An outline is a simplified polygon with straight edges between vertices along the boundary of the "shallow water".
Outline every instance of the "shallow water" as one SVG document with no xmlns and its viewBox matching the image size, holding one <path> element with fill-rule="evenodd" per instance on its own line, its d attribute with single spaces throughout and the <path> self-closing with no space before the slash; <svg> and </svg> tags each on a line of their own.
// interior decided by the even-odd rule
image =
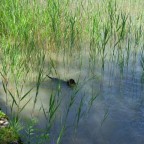
<svg viewBox="0 0 144 144">
<path fill-rule="evenodd" d="M 36 104 L 35 109 L 32 113 L 34 99 L 36 91 L 35 82 L 31 82 L 25 86 L 25 92 L 29 90 L 33 85 L 35 87 L 28 97 L 32 97 L 32 99 L 21 113 L 22 121 L 24 122 L 29 120 L 33 117 L 38 119 L 38 122 L 35 128 L 42 129 L 44 130 L 49 123 L 47 119 L 45 118 L 43 108 L 48 114 L 50 98 L 51 95 L 55 96 L 56 103 L 61 103 L 57 111 L 53 126 L 50 132 L 51 139 L 50 144 L 56 143 L 57 138 L 64 123 L 69 104 L 72 97 L 75 96 L 74 103 L 70 109 L 68 117 L 66 121 L 66 126 L 67 128 L 64 135 L 62 139 L 62 144 L 129 144 L 127 143 L 136 144 L 140 144 L 144 143 L 144 136 L 143 138 L 144 130 L 144 84 L 141 83 L 141 70 L 139 62 L 139 58 L 137 58 L 137 61 L 134 66 L 131 62 L 128 66 L 123 67 L 123 73 L 120 72 L 120 68 L 116 62 L 105 61 L 105 67 L 104 72 L 101 68 L 101 62 L 97 58 L 95 63 L 92 62 L 90 58 L 87 50 L 82 50 L 81 55 L 76 54 L 64 62 L 62 52 L 59 56 L 53 55 L 52 58 L 56 63 L 56 70 L 58 75 L 51 75 L 55 77 L 60 77 L 63 81 L 59 86 L 59 83 L 46 77 L 40 86 Z M 65 82 L 68 78 L 73 78 L 79 83 L 75 89 L 71 89 Z M 78 124 L 78 129 L 73 129 L 76 124 L 78 111 L 80 104 L 82 98 L 83 98 L 82 109 L 79 123 Z M 6 108 L 4 104 L 6 99 L 1 85 L 1 107 L 5 112 Z M 91 98 L 96 96 L 96 98 L 90 106 L 90 103 Z M 7 108 L 8 108 L 8 115 L 10 115 L 9 107 L 11 105 L 9 101 Z M 39 142 L 36 138 L 32 139 L 33 143 Z M 76 89 L 79 89 L 77 93 L 75 95 Z M 25 134 L 24 130 L 21 134 Z M 37 134 L 35 133 L 32 137 L 33 137 Z M 22 102 L 23 105 L 26 101 Z M 81 60 L 82 64 L 79 64 Z M 24 137 L 21 138 L 25 139 Z"/>
</svg>

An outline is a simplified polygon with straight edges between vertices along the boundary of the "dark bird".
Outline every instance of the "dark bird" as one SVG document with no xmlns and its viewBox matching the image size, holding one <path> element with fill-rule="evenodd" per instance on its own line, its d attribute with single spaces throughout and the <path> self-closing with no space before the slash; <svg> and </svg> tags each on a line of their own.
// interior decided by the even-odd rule
<svg viewBox="0 0 144 144">
<path fill-rule="evenodd" d="M 48 77 L 52 80 L 59 82 L 58 83 L 62 82 L 60 83 L 66 83 L 67 85 L 68 86 L 72 88 L 72 87 L 76 86 L 76 83 L 74 79 L 70 79 L 66 81 L 56 78 L 50 77 L 48 74 L 47 77 Z"/>
<path fill-rule="evenodd" d="M 71 87 L 77 86 L 76 85 L 76 83 L 74 79 L 71 79 L 67 80 L 67 85 Z"/>
</svg>

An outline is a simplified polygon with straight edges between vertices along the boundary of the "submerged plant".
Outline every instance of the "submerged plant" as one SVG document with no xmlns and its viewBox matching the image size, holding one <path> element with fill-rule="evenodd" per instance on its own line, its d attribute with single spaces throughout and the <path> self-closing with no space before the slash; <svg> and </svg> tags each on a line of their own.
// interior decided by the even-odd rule
<svg viewBox="0 0 144 144">
<path fill-rule="evenodd" d="M 29 144 L 31 144 L 33 139 L 34 139 L 34 135 L 36 132 L 36 128 L 34 127 L 37 123 L 37 120 L 33 118 L 29 121 L 28 122 L 25 130 L 27 138 L 26 136 L 26 142 Z"/>
<path fill-rule="evenodd" d="M 144 51 L 142 50 L 141 55 L 140 59 L 141 57 L 140 62 L 142 70 L 142 72 L 141 81 L 144 82 Z"/>
</svg>

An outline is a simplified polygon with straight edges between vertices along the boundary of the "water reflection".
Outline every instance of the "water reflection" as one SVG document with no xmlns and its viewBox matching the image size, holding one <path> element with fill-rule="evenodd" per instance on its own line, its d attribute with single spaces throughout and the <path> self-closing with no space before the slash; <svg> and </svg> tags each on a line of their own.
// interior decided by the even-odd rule
<svg viewBox="0 0 144 144">
<path fill-rule="evenodd" d="M 21 114 L 23 122 L 30 119 L 33 117 L 38 119 L 38 123 L 35 127 L 40 131 L 33 135 L 34 138 L 36 134 L 41 133 L 40 130 L 46 130 L 49 125 L 49 114 L 51 95 L 55 100 L 55 105 L 59 105 L 54 117 L 53 125 L 49 133 L 51 137 L 50 142 L 51 144 L 56 143 L 58 137 L 63 126 L 66 124 L 66 130 L 63 136 L 62 141 L 63 144 L 98 144 L 96 143 L 105 144 L 123 144 L 127 143 L 136 144 L 140 144 L 144 142 L 144 136 L 143 138 L 144 128 L 144 86 L 141 82 L 141 77 L 138 63 L 136 66 L 135 73 L 132 73 L 131 68 L 124 68 L 123 74 L 120 74 L 119 67 L 114 67 L 115 63 L 108 62 L 106 63 L 104 73 L 101 73 L 101 68 L 98 64 L 92 65 L 96 67 L 91 69 L 87 69 L 89 66 L 87 54 L 86 53 L 83 60 L 85 63 L 80 67 L 76 67 L 78 61 L 75 57 L 74 65 L 70 71 L 69 66 L 63 66 L 63 62 L 59 60 L 59 64 L 57 71 L 61 77 L 64 81 L 60 82 L 46 78 L 40 85 L 35 110 L 32 109 L 35 96 L 36 92 L 36 88 L 32 91 L 29 97 L 33 97 Z M 75 79 L 78 83 L 78 88 L 73 89 L 67 86 L 66 79 L 73 78 L 73 74 L 74 70 L 76 72 Z M 29 89 L 37 83 L 30 83 L 25 88 L 25 92 Z M 63 71 L 67 71 L 64 73 L 69 73 L 70 76 L 63 75 Z M 5 97 L 4 94 L 1 94 L 3 101 L 5 101 Z M 33 139 L 33 143 L 35 143 L 39 140 Z M 80 111 L 80 119 L 77 117 Z M 76 130 L 75 128 L 77 123 L 78 121 L 78 126 Z M 70 110 L 67 117 L 68 108 Z M 72 106 L 70 107 L 71 102 L 72 102 Z"/>
</svg>

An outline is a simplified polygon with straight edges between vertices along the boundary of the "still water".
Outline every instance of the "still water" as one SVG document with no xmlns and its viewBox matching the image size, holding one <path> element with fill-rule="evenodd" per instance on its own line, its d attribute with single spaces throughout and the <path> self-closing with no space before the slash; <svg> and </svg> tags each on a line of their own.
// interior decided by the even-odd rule
<svg viewBox="0 0 144 144">
<path fill-rule="evenodd" d="M 37 119 L 37 123 L 33 126 L 38 130 L 33 134 L 31 139 L 32 143 L 40 143 L 40 138 L 36 139 L 37 135 L 43 133 L 39 130 L 45 130 L 49 123 L 48 119 L 45 115 L 44 112 L 48 113 L 50 106 L 50 98 L 51 96 L 55 97 L 56 104 L 60 104 L 55 114 L 55 119 L 49 134 L 51 138 L 49 141 L 50 144 L 55 144 L 57 140 L 59 133 L 65 123 L 66 129 L 62 139 L 62 144 L 140 144 L 144 143 L 144 85 L 141 81 L 142 70 L 140 66 L 139 57 L 137 57 L 135 63 L 129 63 L 129 65 L 123 67 L 122 73 L 121 68 L 115 61 L 105 60 L 105 66 L 103 71 L 101 67 L 101 62 L 98 58 L 94 61 L 91 61 L 88 51 L 83 51 L 80 56 L 78 53 L 64 62 L 62 54 L 52 56 L 52 60 L 56 62 L 56 68 L 57 74 L 51 72 L 50 74 L 51 76 L 59 78 L 63 80 L 59 86 L 58 80 L 52 80 L 47 77 L 41 82 L 38 93 L 37 100 L 34 111 L 32 110 L 35 97 L 36 89 L 36 82 L 31 82 L 25 86 L 25 91 L 27 91 L 33 86 L 35 87 L 29 95 L 32 99 L 21 113 L 21 120 L 23 124 L 27 121 L 30 121 L 32 117 Z M 6 111 L 6 100 L 1 83 L 1 102 L 0 104 L 3 111 Z M 74 78 L 77 83 L 77 87 L 73 89 L 67 86 L 65 81 L 70 78 Z M 66 120 L 65 118 L 72 98 L 74 98 L 73 104 L 70 109 Z M 22 131 L 22 139 L 25 140 L 27 136 L 25 131 Z M 10 100 L 7 107 L 9 116 L 11 115 L 9 110 L 10 104 Z M 78 120 L 78 112 L 80 112 L 80 119 Z M 42 142 L 47 144 L 49 142 Z M 76 125 L 78 121 L 78 126 Z M 25 103 L 26 101 L 22 102 Z"/>
</svg>

